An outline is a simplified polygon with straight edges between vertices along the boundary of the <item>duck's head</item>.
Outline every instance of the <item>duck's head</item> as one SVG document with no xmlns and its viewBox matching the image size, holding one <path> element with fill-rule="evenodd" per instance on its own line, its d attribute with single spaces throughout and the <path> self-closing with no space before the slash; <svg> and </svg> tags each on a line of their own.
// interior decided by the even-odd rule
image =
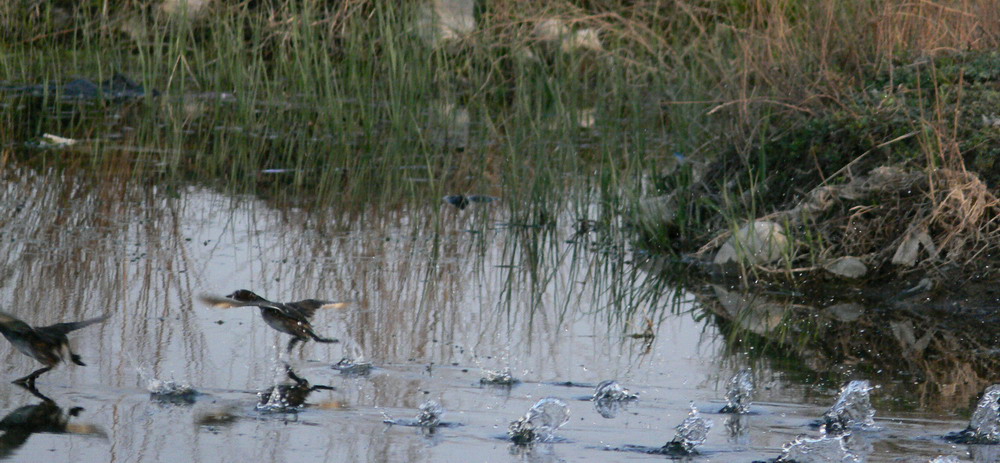
<svg viewBox="0 0 1000 463">
<path fill-rule="evenodd" d="M 257 302 L 266 301 L 264 298 L 256 294 L 251 291 L 244 289 L 240 289 L 226 296 L 227 298 L 235 300 L 241 302 Z"/>
</svg>

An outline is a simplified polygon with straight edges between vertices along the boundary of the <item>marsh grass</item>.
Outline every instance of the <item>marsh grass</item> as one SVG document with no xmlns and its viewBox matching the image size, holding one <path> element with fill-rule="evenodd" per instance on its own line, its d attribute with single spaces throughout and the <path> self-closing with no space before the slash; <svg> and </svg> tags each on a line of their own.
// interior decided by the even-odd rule
<svg viewBox="0 0 1000 463">
<path fill-rule="evenodd" d="M 873 124 L 893 102 L 918 100 L 919 118 L 936 128 L 892 147 L 927 165 L 957 165 L 967 148 L 956 131 L 962 104 L 953 104 L 957 80 L 938 61 L 998 46 L 1000 7 L 988 0 L 908 2 L 889 0 L 862 3 L 823 1 L 809 7 L 787 0 L 717 2 L 705 0 L 624 3 L 615 1 L 476 3 L 474 30 L 443 34 L 433 22 L 432 2 L 292 1 L 210 2 L 203 10 L 193 11 L 182 2 L 135 1 L 111 9 L 101 2 L 32 4 L 13 2 L 0 6 L 4 34 L 0 81 L 10 84 L 63 83 L 79 75 L 99 82 L 121 71 L 161 95 L 123 103 L 100 102 L 60 103 L 57 95 L 26 103 L 9 100 L 11 107 L 32 107 L 32 118 L 9 110 L 3 120 L 3 146 L 15 158 L 38 158 L 22 144 L 48 132 L 91 141 L 72 151 L 91 168 L 139 179 L 207 183 L 228 191 L 258 194 L 288 205 L 334 207 L 359 213 L 368 207 L 393 208 L 437 202 L 444 194 L 475 193 L 501 196 L 512 223 L 528 226 L 573 226 L 559 221 L 564 209 L 581 211 L 577 219 L 613 223 L 610 217 L 634 209 L 640 197 L 675 192 L 680 204 L 674 227 L 642 227 L 646 245 L 675 252 L 699 246 L 715 231 L 733 227 L 766 213 L 869 150 L 914 129 L 910 124 Z M 837 132 L 840 122 L 856 135 L 850 143 L 824 151 L 806 143 L 810 156 L 796 159 L 804 140 Z M 706 188 L 697 188 L 690 167 L 673 168 L 675 157 L 724 166 L 703 171 Z M 813 262 L 825 240 L 813 229 L 802 234 Z M 980 82 L 991 79 L 989 62 L 968 67 Z M 567 194 L 581 184 L 593 189 L 597 197 Z M 781 163 L 798 162 L 794 176 Z M 992 138 L 983 135 L 976 146 L 990 146 Z M 882 99 L 861 96 L 881 91 Z"/>
</svg>

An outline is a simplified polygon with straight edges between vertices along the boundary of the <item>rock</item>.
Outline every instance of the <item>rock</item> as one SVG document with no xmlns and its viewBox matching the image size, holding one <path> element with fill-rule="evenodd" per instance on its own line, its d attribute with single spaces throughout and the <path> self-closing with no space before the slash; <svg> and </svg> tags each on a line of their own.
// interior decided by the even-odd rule
<svg viewBox="0 0 1000 463">
<path fill-rule="evenodd" d="M 204 15 L 211 0 L 164 0 L 160 6 L 161 11 L 171 16 L 190 20 L 198 18 Z"/>
<path fill-rule="evenodd" d="M 474 13 L 475 1 L 471 0 L 433 0 L 421 4 L 416 24 L 416 29 L 421 37 L 428 45 L 435 46 L 443 42 L 459 40 L 475 31 L 477 26 Z"/>
<path fill-rule="evenodd" d="M 868 270 L 866 265 L 857 257 L 848 256 L 832 260 L 824 264 L 823 268 L 829 272 L 836 275 L 847 278 L 859 278 L 865 275 Z"/>
<path fill-rule="evenodd" d="M 42 137 L 38 144 L 40 147 L 49 148 L 58 148 L 75 145 L 78 141 L 71 138 L 67 138 L 45 133 Z"/>
<path fill-rule="evenodd" d="M 739 263 L 747 259 L 756 264 L 771 264 L 782 259 L 789 247 L 789 242 L 780 225 L 769 221 L 757 221 L 745 226 L 739 230 L 722 245 L 718 251 L 714 260 L 714 264 L 723 265 L 730 263 Z"/>
<path fill-rule="evenodd" d="M 931 238 L 925 230 L 910 230 L 903 239 L 893 256 L 891 263 L 911 267 L 916 264 L 920 248 L 923 247 L 932 257 L 937 254 L 937 250 Z"/>
<path fill-rule="evenodd" d="M 586 50 L 589 51 L 603 51 L 603 47 L 600 40 L 596 29 L 581 29 L 565 37 L 562 41 L 560 45 L 561 50 L 565 53 L 569 53 Z"/>
<path fill-rule="evenodd" d="M 532 33 L 535 39 L 541 42 L 559 42 L 570 32 L 569 28 L 564 21 L 557 19 L 546 19 L 536 24 Z"/>
<path fill-rule="evenodd" d="M 859 304 L 851 302 L 846 303 L 842 303 L 829 306 L 823 309 L 828 313 L 836 320 L 844 322 L 852 322 L 858 320 L 863 315 L 865 310 L 863 306 Z"/>
</svg>

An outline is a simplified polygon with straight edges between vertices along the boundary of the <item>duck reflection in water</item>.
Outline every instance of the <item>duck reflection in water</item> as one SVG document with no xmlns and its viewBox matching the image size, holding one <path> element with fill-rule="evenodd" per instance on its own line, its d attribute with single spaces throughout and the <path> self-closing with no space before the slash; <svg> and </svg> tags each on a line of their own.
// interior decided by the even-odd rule
<svg viewBox="0 0 1000 463">
<path fill-rule="evenodd" d="M 37 404 L 21 406 L 10 412 L 0 420 L 0 429 L 3 433 L 0 437 L 0 459 L 6 459 L 13 455 L 28 439 L 32 434 L 39 433 L 84 435 L 106 437 L 105 432 L 95 425 L 89 424 L 70 423 L 70 419 L 79 415 L 84 409 L 80 407 L 74 407 L 66 411 L 60 407 L 50 398 L 42 394 L 32 386 L 18 384 L 23 388 L 42 401 Z"/>
<path fill-rule="evenodd" d="M 258 399 L 257 410 L 269 412 L 297 412 L 304 404 L 309 395 L 315 390 L 335 390 L 333 386 L 319 385 L 312 385 L 305 379 L 299 376 L 286 364 L 286 376 L 294 382 L 290 384 L 281 384 L 264 391 L 258 393 Z"/>
</svg>

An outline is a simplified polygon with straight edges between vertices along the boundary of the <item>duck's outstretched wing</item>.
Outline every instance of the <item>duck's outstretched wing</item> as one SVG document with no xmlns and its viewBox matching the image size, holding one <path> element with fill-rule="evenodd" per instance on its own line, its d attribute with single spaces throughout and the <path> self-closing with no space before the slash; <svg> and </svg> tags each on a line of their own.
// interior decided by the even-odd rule
<svg viewBox="0 0 1000 463">
<path fill-rule="evenodd" d="M 76 322 L 60 323 L 44 327 L 36 328 L 36 331 L 55 334 L 65 335 L 73 331 L 98 323 L 100 323 L 110 318 L 111 314 L 105 314 L 105 315 L 87 320 Z"/>
<path fill-rule="evenodd" d="M 350 303 L 343 301 L 338 302 L 310 299 L 283 304 L 288 310 L 286 311 L 294 311 L 299 315 L 308 319 L 312 317 L 317 310 L 322 309 L 338 309 L 346 307 Z"/>
<path fill-rule="evenodd" d="M 226 309 L 226 308 L 249 307 L 262 307 L 273 308 L 279 310 L 283 310 L 280 304 L 265 301 L 245 302 L 235 300 L 230 298 L 206 294 L 202 294 L 197 297 L 202 302 L 213 307 Z"/>
</svg>

